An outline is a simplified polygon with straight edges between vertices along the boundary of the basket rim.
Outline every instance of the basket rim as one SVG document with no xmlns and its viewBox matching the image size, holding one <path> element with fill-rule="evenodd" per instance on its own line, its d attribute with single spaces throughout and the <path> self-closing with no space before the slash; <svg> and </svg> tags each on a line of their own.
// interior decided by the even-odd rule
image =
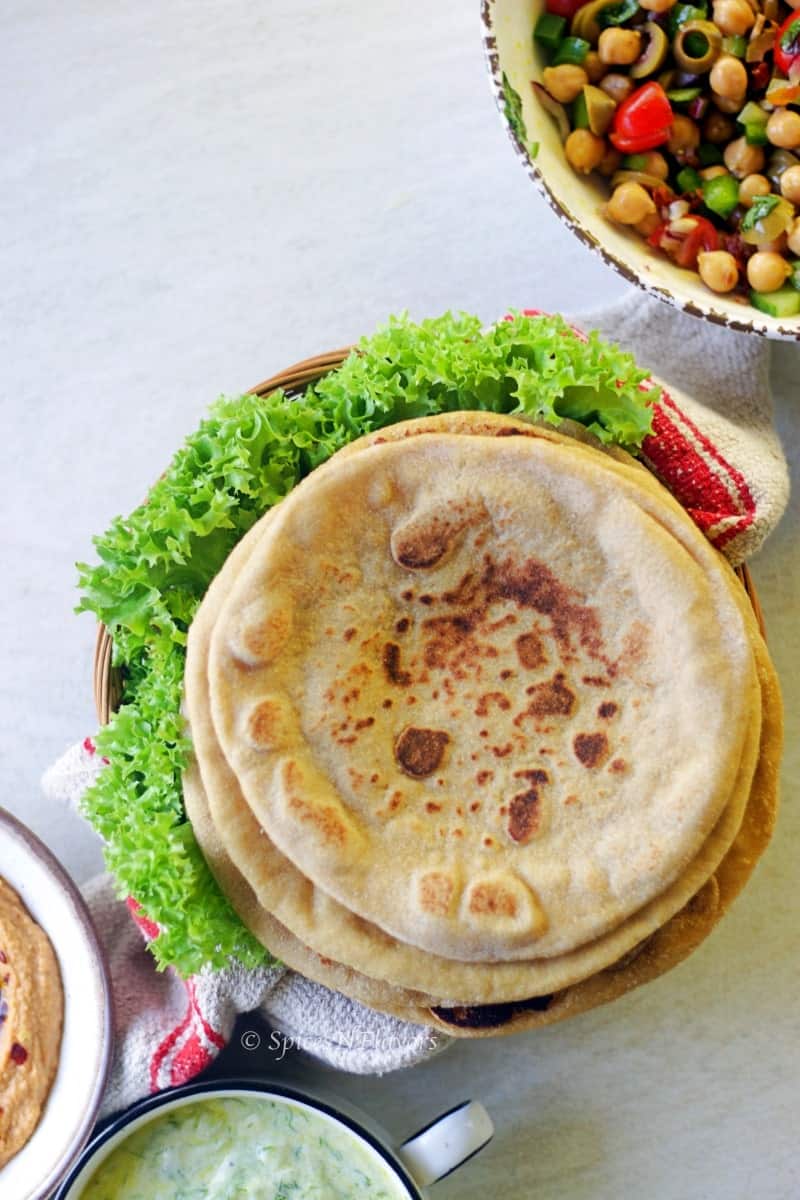
<svg viewBox="0 0 800 1200">
<path fill-rule="evenodd" d="M 113 664 L 113 638 L 106 626 L 98 622 L 92 669 L 92 685 L 95 706 L 100 726 L 108 724 L 113 714 L 120 707 L 124 686 L 123 671 Z M 356 347 L 350 345 L 321 353 L 299 361 L 248 389 L 246 395 L 266 396 L 278 390 L 293 394 L 300 392 L 313 383 L 341 365 Z M 742 564 L 734 570 L 743 586 L 753 609 L 760 634 L 767 640 L 763 611 L 753 579 L 747 564 Z"/>
</svg>

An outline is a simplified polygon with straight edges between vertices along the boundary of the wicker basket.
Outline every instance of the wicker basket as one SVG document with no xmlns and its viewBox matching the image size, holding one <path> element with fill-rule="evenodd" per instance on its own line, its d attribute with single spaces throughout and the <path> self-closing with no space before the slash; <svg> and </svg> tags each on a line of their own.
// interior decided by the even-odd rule
<svg viewBox="0 0 800 1200">
<path fill-rule="evenodd" d="M 107 724 L 112 714 L 119 706 L 122 698 L 123 682 L 121 671 L 112 665 L 113 646 L 111 636 L 103 624 L 98 625 L 93 668 L 93 691 L 98 718 L 101 725 Z M 302 393 L 305 388 L 339 366 L 350 353 L 351 347 L 345 347 L 304 360 L 269 378 L 252 388 L 248 394 L 265 396 L 279 389 L 294 395 Z M 762 636 L 765 631 L 762 611 L 751 576 L 746 566 L 741 566 L 737 571 L 753 607 Z"/>
</svg>

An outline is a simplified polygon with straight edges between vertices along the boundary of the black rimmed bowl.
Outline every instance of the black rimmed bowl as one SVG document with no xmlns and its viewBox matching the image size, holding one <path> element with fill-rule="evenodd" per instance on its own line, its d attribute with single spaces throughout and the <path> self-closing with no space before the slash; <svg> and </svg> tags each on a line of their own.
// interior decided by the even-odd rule
<svg viewBox="0 0 800 1200">
<path fill-rule="evenodd" d="M 343 1101 L 270 1081 L 234 1080 L 223 1082 L 215 1080 L 186 1085 L 140 1102 L 110 1121 L 89 1145 L 62 1185 L 55 1200 L 79 1200 L 95 1172 L 126 1139 L 166 1113 L 212 1098 L 261 1099 L 291 1106 L 312 1113 L 338 1131 L 348 1133 L 373 1161 L 377 1177 L 389 1181 L 393 1190 L 392 1199 L 424 1200 L 429 1186 L 458 1168 L 487 1144 L 493 1133 L 493 1126 L 485 1109 L 478 1102 L 466 1101 L 437 1118 L 399 1146 L 366 1116 Z"/>
</svg>

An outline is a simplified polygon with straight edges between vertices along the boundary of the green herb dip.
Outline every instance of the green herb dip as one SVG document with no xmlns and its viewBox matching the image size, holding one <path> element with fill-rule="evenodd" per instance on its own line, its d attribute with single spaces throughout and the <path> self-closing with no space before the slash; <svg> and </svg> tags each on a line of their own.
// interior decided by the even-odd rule
<svg viewBox="0 0 800 1200">
<path fill-rule="evenodd" d="M 161 1114 L 123 1140 L 100 1166 L 79 1195 L 82 1200 L 208 1200 L 408 1200 L 408 1193 L 379 1156 L 346 1128 L 288 1101 L 226 1097 L 199 1100 Z"/>
</svg>

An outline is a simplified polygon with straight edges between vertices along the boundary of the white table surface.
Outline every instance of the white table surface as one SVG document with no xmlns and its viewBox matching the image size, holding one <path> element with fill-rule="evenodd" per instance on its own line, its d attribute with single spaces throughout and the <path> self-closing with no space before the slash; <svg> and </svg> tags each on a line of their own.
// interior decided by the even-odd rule
<svg viewBox="0 0 800 1200">
<path fill-rule="evenodd" d="M 407 308 L 416 318 L 459 307 L 492 319 L 508 305 L 572 310 L 622 295 L 624 283 L 574 240 L 539 199 L 512 154 L 492 102 L 482 58 L 477 0 L 293 0 L 291 4 L 158 0 L 5 0 L 0 7 L 0 365 L 3 429 L 3 562 L 0 800 L 37 830 L 80 881 L 100 867 L 98 839 L 75 815 L 46 808 L 39 789 L 40 773 L 66 746 L 94 728 L 90 683 L 93 622 L 73 615 L 75 560 L 91 555 L 90 536 L 139 501 L 161 465 L 219 391 L 236 392 L 303 356 L 352 341 L 391 312 Z M 436 1188 L 440 1197 L 586 1200 L 789 1200 L 800 1195 L 797 1116 L 800 1111 L 800 889 L 797 884 L 800 676 L 800 513 L 795 505 L 754 565 L 788 712 L 783 809 L 776 838 L 742 900 L 702 950 L 665 978 L 607 1008 L 532 1036 L 464 1044 L 416 1070 L 381 1079 L 325 1076 L 325 1085 L 349 1096 L 403 1136 L 466 1094 L 482 1097 L 497 1121 L 496 1141 L 467 1168 Z M 800 346 L 776 345 L 772 356 L 777 419 L 796 480 L 800 462 Z"/>
</svg>

